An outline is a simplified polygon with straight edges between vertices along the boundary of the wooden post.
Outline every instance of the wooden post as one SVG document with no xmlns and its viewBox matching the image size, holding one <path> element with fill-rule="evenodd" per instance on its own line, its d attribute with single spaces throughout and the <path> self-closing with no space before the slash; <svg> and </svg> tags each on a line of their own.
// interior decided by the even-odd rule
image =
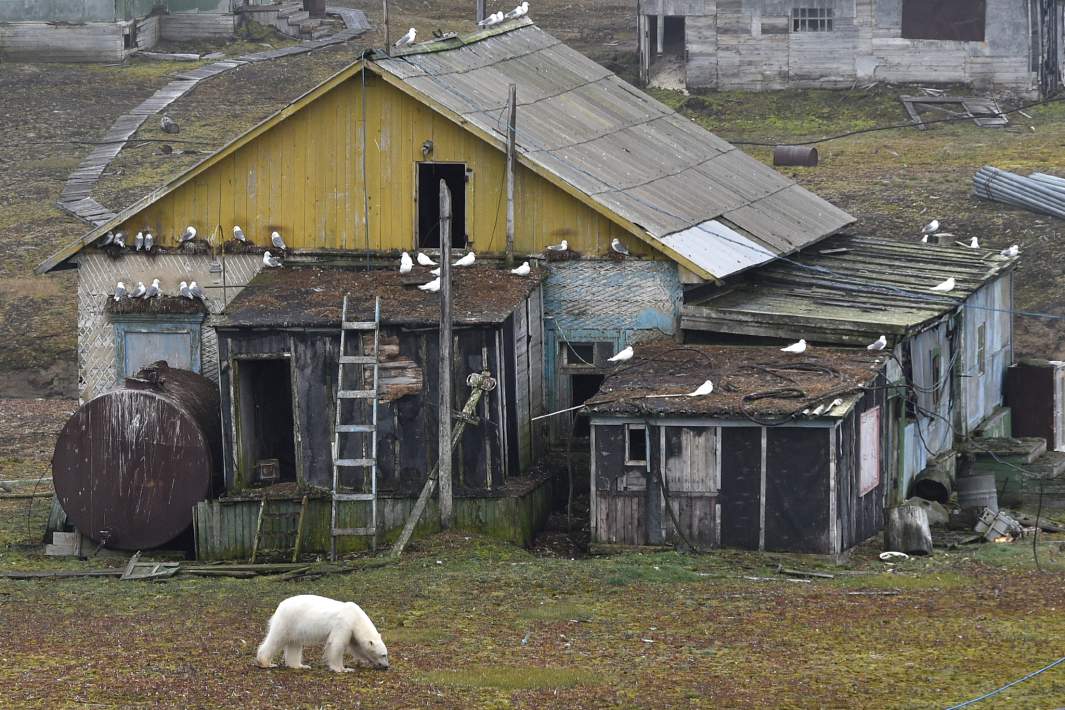
<svg viewBox="0 0 1065 710">
<path fill-rule="evenodd" d="M 486 4 L 485 0 L 476 0 L 476 7 L 475 11 L 476 17 L 476 22 L 480 23 L 486 16 Z"/>
<path fill-rule="evenodd" d="M 391 53 L 392 47 L 390 40 L 389 23 L 389 13 L 388 0 L 383 0 L 383 16 L 384 38 L 385 51 L 389 54 Z"/>
<path fill-rule="evenodd" d="M 445 180 L 440 179 L 439 204 L 440 285 L 441 314 L 439 332 L 439 386 L 438 409 L 439 426 L 438 449 L 439 475 L 439 504 L 442 528 L 448 529 L 452 522 L 452 504 L 451 407 L 452 345 L 450 277 L 451 196 Z"/>
<path fill-rule="evenodd" d="M 506 169 L 507 209 L 506 237 L 505 263 L 508 268 L 513 267 L 514 259 L 513 251 L 514 247 L 514 175 L 516 124 L 516 84 L 509 84 L 508 113 Z"/>
</svg>

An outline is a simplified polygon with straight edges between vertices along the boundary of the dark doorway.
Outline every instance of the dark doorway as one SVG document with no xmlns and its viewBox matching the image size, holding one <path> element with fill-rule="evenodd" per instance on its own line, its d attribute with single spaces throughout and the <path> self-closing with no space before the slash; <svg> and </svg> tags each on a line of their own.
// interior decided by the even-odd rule
<svg viewBox="0 0 1065 710">
<path fill-rule="evenodd" d="M 589 374 L 585 375 L 571 375 L 571 406 L 576 406 L 582 404 L 597 393 L 604 379 L 604 375 Z M 574 425 L 573 436 L 581 438 L 590 437 L 590 426 L 587 416 L 580 415 L 574 417 Z"/>
<path fill-rule="evenodd" d="M 273 459 L 277 462 L 277 481 L 296 481 L 295 436 L 289 359 L 239 359 L 236 364 L 237 384 L 238 419 L 237 435 L 238 465 L 241 480 L 247 484 L 271 483 L 275 480 L 264 480 L 263 473 L 271 471 Z"/>
<path fill-rule="evenodd" d="M 440 238 L 439 181 L 444 179 L 451 193 L 452 218 L 451 223 L 451 247 L 456 248 L 466 247 L 465 182 L 465 163 L 428 163 L 418 163 L 418 248 L 440 248 Z"/>
<path fill-rule="evenodd" d="M 682 57 L 685 49 L 685 18 L 682 16 L 664 16 L 662 43 L 661 50 L 662 55 L 670 55 L 678 57 Z"/>
</svg>

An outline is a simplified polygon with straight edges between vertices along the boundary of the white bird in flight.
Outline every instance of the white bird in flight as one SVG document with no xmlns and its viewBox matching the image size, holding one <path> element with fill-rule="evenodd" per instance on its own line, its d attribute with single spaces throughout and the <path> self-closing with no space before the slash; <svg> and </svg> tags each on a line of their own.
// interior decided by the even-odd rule
<svg viewBox="0 0 1065 710">
<path fill-rule="evenodd" d="M 922 228 L 922 233 L 925 235 L 934 234 L 939 230 L 940 224 L 936 218 L 931 221 Z"/>
<path fill-rule="evenodd" d="M 137 285 L 132 294 L 130 294 L 130 298 L 143 298 L 146 292 L 146 288 L 143 282 L 139 281 L 138 280 Z"/>
<path fill-rule="evenodd" d="M 615 237 L 611 242 L 611 247 L 613 251 L 619 254 L 623 255 L 628 256 L 630 253 L 628 249 L 619 239 Z"/>
<path fill-rule="evenodd" d="M 416 255 L 417 263 L 421 266 L 434 266 L 437 264 L 433 260 L 423 253 L 419 252 Z"/>
<path fill-rule="evenodd" d="M 150 232 L 146 232 L 144 239 L 144 249 L 146 252 L 150 252 L 154 245 L 154 237 Z"/>
<path fill-rule="evenodd" d="M 1016 244 L 1014 244 L 1009 247 L 1001 251 L 1000 254 L 1007 257 L 1015 257 L 1019 255 L 1019 246 Z"/>
<path fill-rule="evenodd" d="M 144 243 L 144 236 L 142 232 L 138 232 L 135 237 L 134 244 L 135 242 L 135 251 L 141 251 L 143 247 Z"/>
<path fill-rule="evenodd" d="M 520 266 L 510 270 L 512 274 L 520 276 L 525 276 L 529 274 L 531 270 L 530 266 L 528 261 L 524 261 Z"/>
<path fill-rule="evenodd" d="M 416 37 L 416 30 L 414 27 L 410 27 L 406 34 L 399 38 L 393 45 L 397 48 L 404 47 L 414 42 Z"/>
<path fill-rule="evenodd" d="M 418 286 L 419 289 L 423 291 L 435 293 L 440 290 L 441 279 L 438 277 L 427 283 Z"/>
<path fill-rule="evenodd" d="M 525 0 L 503 17 L 506 19 L 514 19 L 519 18 L 527 14 L 529 9 L 529 3 Z"/>
<path fill-rule="evenodd" d="M 282 261 L 275 257 L 273 257 L 269 251 L 265 251 L 263 255 L 263 264 L 268 267 L 279 267 L 282 265 Z"/>
<path fill-rule="evenodd" d="M 471 266 L 475 261 L 475 253 L 471 251 L 454 263 L 453 266 L 458 267 L 462 267 Z"/>
<path fill-rule="evenodd" d="M 621 362 L 629 360 L 633 357 L 634 352 L 632 346 L 629 345 L 607 360 L 610 362 Z"/>
<path fill-rule="evenodd" d="M 568 250 L 568 240 L 563 239 L 560 244 L 556 245 L 548 245 L 547 250 L 551 251 L 560 252 L 564 252 Z"/>
<path fill-rule="evenodd" d="M 800 339 L 800 340 L 790 345 L 784 347 L 780 349 L 783 352 L 800 354 L 806 351 L 807 345 L 805 339 Z"/>
<path fill-rule="evenodd" d="M 242 229 L 239 225 L 235 225 L 232 230 L 235 239 L 240 242 L 247 243 L 246 237 Z"/>
<path fill-rule="evenodd" d="M 969 246 L 971 248 L 979 248 L 979 244 L 978 239 L 975 235 L 971 239 Z"/>
<path fill-rule="evenodd" d="M 411 272 L 413 268 L 413 262 L 410 256 L 406 251 L 401 254 L 399 273 L 404 274 Z"/>
<path fill-rule="evenodd" d="M 181 281 L 179 285 L 179 290 L 180 296 L 193 300 L 193 297 L 191 293 L 188 285 L 186 281 Z"/>
<path fill-rule="evenodd" d="M 162 294 L 160 286 L 160 279 L 155 278 L 146 290 L 143 296 L 144 299 L 149 299 L 161 297 Z"/>
<path fill-rule="evenodd" d="M 877 340 L 867 345 L 867 350 L 872 351 L 879 351 L 885 348 L 887 343 L 886 336 L 882 334 Z"/>
<path fill-rule="evenodd" d="M 274 247 L 283 250 L 287 250 L 287 246 L 278 231 L 273 231 L 271 235 L 271 242 Z"/>
<path fill-rule="evenodd" d="M 206 295 L 203 289 L 198 285 L 196 281 L 192 281 L 189 285 L 189 290 L 191 295 L 194 299 L 198 299 L 202 301 L 206 302 Z"/>
<path fill-rule="evenodd" d="M 179 239 L 179 243 L 183 243 L 194 240 L 198 231 L 194 227 L 190 225 L 186 229 Z"/>
<path fill-rule="evenodd" d="M 950 277 L 929 290 L 940 292 L 950 292 L 956 287 L 955 277 Z"/>
<path fill-rule="evenodd" d="M 713 385 L 712 381 L 708 379 L 701 385 L 693 391 L 687 394 L 688 397 L 703 396 L 711 394 L 713 390 Z"/>
<path fill-rule="evenodd" d="M 116 302 L 127 296 L 127 292 L 124 282 L 119 281 L 116 286 L 113 297 Z"/>
</svg>

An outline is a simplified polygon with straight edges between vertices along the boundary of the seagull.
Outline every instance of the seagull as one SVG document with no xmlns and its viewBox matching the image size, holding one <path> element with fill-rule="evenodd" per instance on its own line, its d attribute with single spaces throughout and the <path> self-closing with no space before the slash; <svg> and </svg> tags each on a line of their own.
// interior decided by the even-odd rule
<svg viewBox="0 0 1065 710">
<path fill-rule="evenodd" d="M 98 245 L 102 247 L 109 245 L 114 241 L 114 231 L 109 231 L 102 237 Z"/>
<path fill-rule="evenodd" d="M 413 268 L 413 262 L 409 254 L 404 251 L 401 255 L 401 261 L 399 269 L 399 273 L 404 274 L 411 272 Z"/>
<path fill-rule="evenodd" d="M 197 232 L 195 228 L 191 225 L 186 228 L 185 232 L 181 235 L 179 239 L 179 243 L 183 244 L 183 243 L 194 240 L 196 237 Z"/>
<path fill-rule="evenodd" d="M 921 242 L 925 244 L 929 243 L 928 242 L 928 235 L 926 234 L 924 234 L 921 239 Z"/>
<path fill-rule="evenodd" d="M 800 354 L 806 351 L 807 345 L 805 339 L 801 339 L 798 341 L 780 349 L 783 352 Z"/>
<path fill-rule="evenodd" d="M 951 277 L 931 288 L 932 291 L 945 292 L 950 292 L 956 287 L 955 277 Z"/>
<path fill-rule="evenodd" d="M 969 246 L 969 247 L 974 249 L 979 248 L 978 238 L 976 236 L 972 236 Z"/>
<path fill-rule="evenodd" d="M 263 255 L 263 264 L 268 267 L 279 267 L 282 265 L 282 261 L 275 257 L 273 257 L 269 251 L 265 251 Z"/>
<path fill-rule="evenodd" d="M 471 251 L 454 263 L 453 266 L 458 267 L 462 267 L 471 266 L 475 261 L 475 254 L 471 249 Z"/>
<path fill-rule="evenodd" d="M 936 218 L 931 221 L 922 228 L 922 234 L 927 235 L 936 233 L 939 229 L 940 225 L 939 221 Z"/>
<path fill-rule="evenodd" d="M 161 119 L 160 126 L 163 132 L 171 134 L 176 134 L 180 132 L 180 126 L 172 118 L 164 114 Z"/>
<path fill-rule="evenodd" d="M 629 360 L 633 357 L 633 349 L 631 346 L 627 346 L 612 357 L 608 358 L 608 362 L 621 362 Z"/>
<path fill-rule="evenodd" d="M 440 284 L 441 280 L 439 276 L 433 280 L 427 283 L 417 286 L 420 290 L 434 293 L 440 291 Z"/>
<path fill-rule="evenodd" d="M 432 269 L 429 273 L 434 276 L 440 276 L 441 270 L 440 266 L 436 268 Z"/>
<path fill-rule="evenodd" d="M 278 231 L 273 231 L 271 235 L 271 242 L 274 247 L 282 250 L 283 251 L 287 250 L 287 246 Z"/>
<path fill-rule="evenodd" d="M 413 43 L 416 37 L 416 29 L 412 26 L 406 34 L 399 38 L 394 44 L 397 49 Z"/>
<path fill-rule="evenodd" d="M 186 281 L 181 281 L 179 286 L 179 290 L 180 296 L 193 300 L 193 295 L 192 295 L 188 285 Z"/>
<path fill-rule="evenodd" d="M 711 394 L 713 390 L 713 385 L 712 381 L 708 379 L 696 389 L 688 394 L 689 397 L 702 396 Z"/>
<path fill-rule="evenodd" d="M 144 238 L 144 249 L 146 252 L 150 252 L 154 245 L 154 237 L 150 232 L 146 232 Z"/>
<path fill-rule="evenodd" d="M 1014 244 L 1009 247 L 1001 251 L 1000 254 L 1007 257 L 1015 257 L 1019 255 L 1019 246 L 1016 244 Z"/>
<path fill-rule="evenodd" d="M 138 280 L 137 285 L 133 293 L 128 296 L 131 298 L 143 298 L 146 292 L 146 289 L 144 283 Z"/>
<path fill-rule="evenodd" d="M 144 241 L 144 237 L 142 232 L 138 232 L 135 237 L 135 251 L 141 251 L 143 247 Z"/>
<path fill-rule="evenodd" d="M 144 299 L 158 298 L 162 295 L 160 287 L 160 279 L 155 278 L 146 290 L 143 296 Z"/>
<path fill-rule="evenodd" d="M 813 409 L 810 413 L 811 416 L 818 416 L 822 414 L 826 408 L 826 405 L 822 404 Z"/>
<path fill-rule="evenodd" d="M 523 0 L 524 1 L 504 16 L 505 19 L 514 19 L 522 17 L 528 13 L 529 3 Z"/>
<path fill-rule="evenodd" d="M 121 248 L 125 248 L 125 244 L 124 239 L 125 236 L 123 232 L 119 231 L 114 234 L 113 244 Z"/>
<path fill-rule="evenodd" d="M 510 272 L 515 275 L 521 276 L 525 276 L 529 274 L 531 270 L 530 266 L 528 261 L 524 261 L 520 266 L 513 269 Z"/>
<path fill-rule="evenodd" d="M 872 351 L 880 351 L 885 348 L 887 343 L 886 336 L 882 334 L 877 340 L 867 345 L 867 350 Z"/>
<path fill-rule="evenodd" d="M 127 296 L 127 292 L 124 282 L 119 281 L 116 286 L 113 297 L 116 302 Z"/>
<path fill-rule="evenodd" d="M 203 289 L 198 285 L 196 281 L 192 281 L 189 285 L 189 291 L 192 298 L 197 299 L 206 302 L 206 295 Z"/>
<path fill-rule="evenodd" d="M 568 250 L 568 240 L 563 239 L 560 244 L 556 245 L 548 245 L 547 250 L 551 251 L 560 252 L 564 252 Z"/>
<path fill-rule="evenodd" d="M 479 26 L 485 28 L 493 26 L 500 23 L 504 20 L 504 14 L 501 12 L 497 12 L 489 15 L 476 24 Z"/>
<path fill-rule="evenodd" d="M 239 225 L 235 225 L 232 230 L 234 237 L 237 241 L 247 244 L 247 240 L 245 235 L 243 231 Z"/>
<path fill-rule="evenodd" d="M 613 251 L 624 256 L 628 256 L 630 253 L 628 249 L 619 239 L 615 237 L 611 242 L 611 247 Z"/>
<path fill-rule="evenodd" d="M 829 410 L 836 407 L 842 405 L 843 401 L 841 398 L 835 398 L 828 406 Z"/>
<path fill-rule="evenodd" d="M 417 263 L 421 266 L 434 266 L 437 264 L 426 255 L 420 252 L 417 252 L 416 257 Z"/>
</svg>

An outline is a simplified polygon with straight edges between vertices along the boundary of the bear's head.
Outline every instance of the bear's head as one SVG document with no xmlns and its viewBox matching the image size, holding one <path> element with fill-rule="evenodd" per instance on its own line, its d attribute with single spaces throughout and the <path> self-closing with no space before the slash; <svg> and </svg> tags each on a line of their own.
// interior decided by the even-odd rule
<svg viewBox="0 0 1065 710">
<path fill-rule="evenodd" d="M 354 656 L 363 659 L 373 667 L 382 670 L 387 670 L 389 666 L 388 650 L 379 634 L 375 630 L 370 633 L 354 634 L 349 644 L 350 653 Z"/>
</svg>

